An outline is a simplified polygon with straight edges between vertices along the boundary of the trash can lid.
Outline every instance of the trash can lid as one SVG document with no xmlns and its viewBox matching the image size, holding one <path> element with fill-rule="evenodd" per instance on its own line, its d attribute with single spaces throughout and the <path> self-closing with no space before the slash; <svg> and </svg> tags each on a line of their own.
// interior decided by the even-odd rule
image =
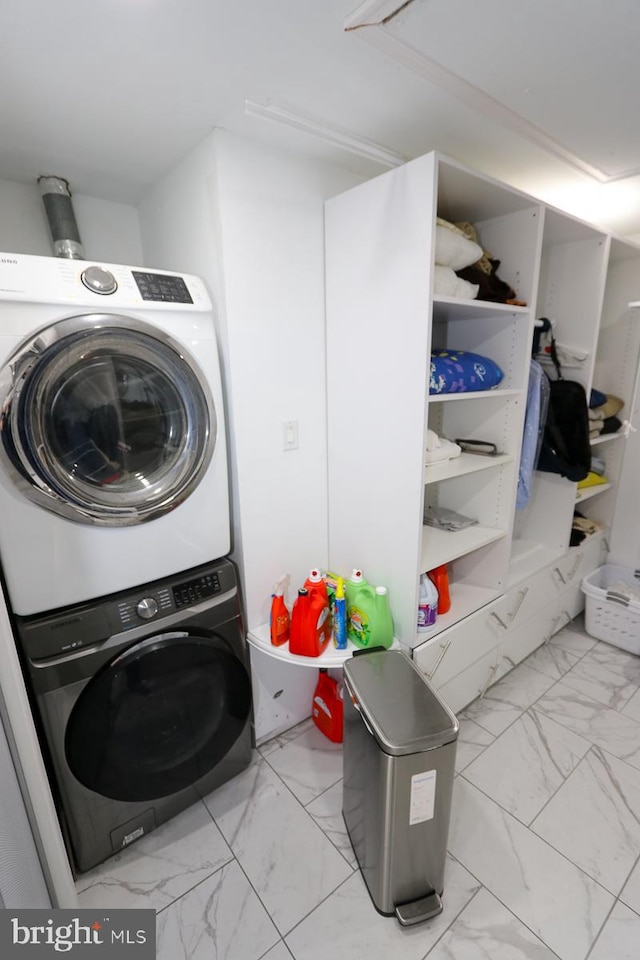
<svg viewBox="0 0 640 960">
<path fill-rule="evenodd" d="M 457 739 L 458 723 L 455 715 L 428 683 L 424 676 L 409 657 L 400 651 L 388 650 L 356 656 L 345 662 L 343 669 L 348 693 L 373 732 L 382 750 L 389 755 L 403 755 L 429 750 Z"/>
</svg>

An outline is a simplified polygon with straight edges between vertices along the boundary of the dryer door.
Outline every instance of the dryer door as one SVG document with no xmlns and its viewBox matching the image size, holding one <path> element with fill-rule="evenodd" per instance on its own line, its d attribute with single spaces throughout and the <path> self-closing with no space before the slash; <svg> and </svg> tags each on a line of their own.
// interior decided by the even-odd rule
<svg viewBox="0 0 640 960">
<path fill-rule="evenodd" d="M 209 389 L 195 362 L 183 347 L 157 328 L 130 317 L 94 314 L 65 319 L 38 333 L 10 358 L 0 375 L 0 398 L 2 402 L 0 455 L 6 468 L 24 493 L 44 507 L 76 522 L 106 525 L 129 525 L 152 519 L 176 507 L 194 490 L 210 462 L 216 438 L 216 415 Z"/>
<path fill-rule="evenodd" d="M 103 796 L 122 801 L 148 801 L 171 795 L 195 783 L 221 762 L 245 728 L 251 713 L 251 686 L 247 670 L 223 639 L 180 632 L 158 635 L 134 645 L 96 674 L 83 690 L 68 719 L 65 738 L 65 754 L 70 771 L 86 787 Z"/>
</svg>

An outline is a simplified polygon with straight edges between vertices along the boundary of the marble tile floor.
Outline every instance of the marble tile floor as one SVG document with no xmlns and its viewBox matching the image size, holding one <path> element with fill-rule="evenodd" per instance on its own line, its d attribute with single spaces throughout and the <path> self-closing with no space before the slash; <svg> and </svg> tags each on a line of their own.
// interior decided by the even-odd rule
<svg viewBox="0 0 640 960">
<path fill-rule="evenodd" d="M 341 817 L 342 750 L 324 738 L 309 720 L 258 748 L 248 770 L 128 849 L 77 880 L 80 906 L 145 906 L 157 909 L 158 960 L 326 960 L 327 956 L 355 960 L 637 960 L 640 940 L 640 659 L 586 636 L 580 617 L 461 713 L 443 913 L 433 920 L 407 929 L 375 912 L 359 871 Z"/>
</svg>

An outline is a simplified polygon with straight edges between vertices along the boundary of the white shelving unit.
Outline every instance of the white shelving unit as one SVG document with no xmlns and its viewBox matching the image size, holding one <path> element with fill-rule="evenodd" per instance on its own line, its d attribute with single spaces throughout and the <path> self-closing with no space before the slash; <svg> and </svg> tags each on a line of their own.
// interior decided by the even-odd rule
<svg viewBox="0 0 640 960">
<path fill-rule="evenodd" d="M 639 328 L 622 319 L 630 299 L 640 299 L 640 250 L 433 152 L 336 197 L 326 203 L 327 347 L 329 471 L 329 559 L 331 570 L 346 571 L 360 565 L 369 581 L 387 584 L 398 637 L 428 674 L 435 663 L 455 709 L 474 698 L 581 608 L 580 579 L 602 561 L 603 537 L 611 521 L 625 446 L 623 434 L 593 444 L 607 466 L 607 484 L 577 493 L 576 484 L 554 474 L 536 473 L 530 503 L 516 512 L 516 494 L 535 318 L 551 318 L 557 341 L 585 356 L 581 366 L 564 370 L 566 378 L 621 396 L 630 411 L 637 373 Z M 432 296 L 436 217 L 474 223 L 480 244 L 501 262 L 497 271 L 527 306 Z M 469 350 L 489 357 L 503 369 L 504 378 L 494 391 L 429 395 L 429 358 L 433 349 Z M 415 631 L 419 575 L 445 562 L 449 566 L 452 606 L 428 637 Z M 427 428 L 448 439 L 475 439 L 496 444 L 498 457 L 471 455 L 424 467 Z M 422 525 L 425 507 L 449 508 L 474 518 L 478 524 L 453 533 Z M 603 534 L 578 548 L 568 548 L 575 502 L 589 517 L 602 517 Z"/>
</svg>

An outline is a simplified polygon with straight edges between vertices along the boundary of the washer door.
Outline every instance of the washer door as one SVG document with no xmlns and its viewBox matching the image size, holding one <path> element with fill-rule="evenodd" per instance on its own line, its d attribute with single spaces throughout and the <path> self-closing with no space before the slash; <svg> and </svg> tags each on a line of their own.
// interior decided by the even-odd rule
<svg viewBox="0 0 640 960">
<path fill-rule="evenodd" d="M 195 489 L 210 462 L 216 438 L 216 416 L 210 392 L 194 360 L 174 340 L 156 328 L 129 317 L 97 314 L 64 319 L 37 334 L 12 356 L 0 374 L 0 398 L 2 402 L 0 454 L 4 464 L 24 494 L 46 508 L 76 522 L 106 525 L 129 525 L 158 517 L 178 505 Z"/>
<path fill-rule="evenodd" d="M 122 801 L 149 801 L 173 794 L 197 782 L 224 758 L 244 729 L 251 711 L 251 684 L 246 670 L 224 640 L 180 632 L 161 635 L 139 642 L 102 669 L 84 688 L 69 717 L 65 737 L 66 760 L 72 774 L 88 789 L 106 797 Z"/>
</svg>

